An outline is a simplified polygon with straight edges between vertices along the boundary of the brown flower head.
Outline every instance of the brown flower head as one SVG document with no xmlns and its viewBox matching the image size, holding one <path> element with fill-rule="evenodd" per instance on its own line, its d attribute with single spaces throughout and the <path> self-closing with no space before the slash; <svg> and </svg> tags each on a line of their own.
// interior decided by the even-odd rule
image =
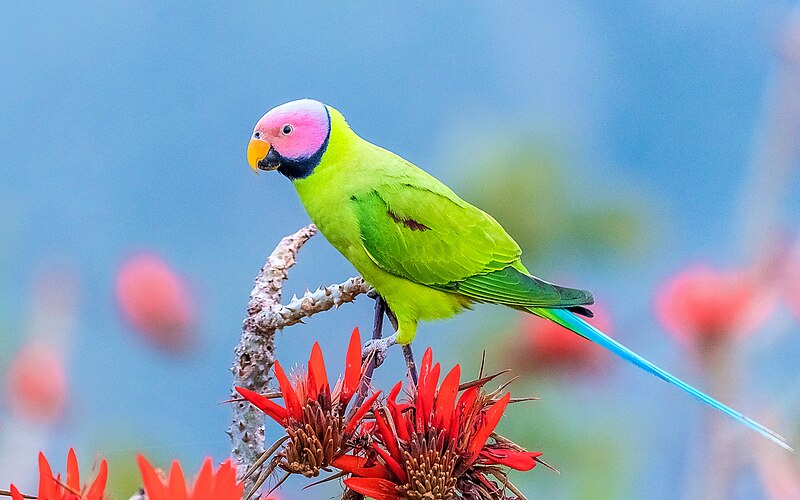
<svg viewBox="0 0 800 500">
<path fill-rule="evenodd" d="M 335 459 L 349 451 L 350 441 L 364 417 L 381 393 L 375 392 L 359 406 L 348 412 L 348 407 L 362 381 L 362 353 L 358 329 L 352 333 L 346 359 L 346 365 L 343 377 L 332 391 L 329 384 L 323 356 L 318 343 L 313 346 L 307 369 L 296 371 L 290 381 L 279 362 L 275 361 L 274 368 L 284 406 L 280 406 L 268 397 L 240 387 L 235 388 L 242 396 L 284 427 L 287 434 L 272 447 L 277 451 L 266 474 L 278 467 L 290 474 L 301 474 L 307 477 L 315 477 Z"/>
<path fill-rule="evenodd" d="M 378 500 L 407 499 L 411 500 L 460 498 L 489 499 L 505 498 L 506 488 L 517 491 L 506 479 L 506 469 L 530 470 L 537 464 L 540 453 L 526 451 L 512 442 L 493 433 L 510 399 L 510 393 L 485 392 L 482 387 L 494 377 L 488 377 L 460 386 L 460 365 L 455 365 L 439 386 L 440 364 L 432 365 L 432 353 L 429 348 L 423 357 L 417 386 L 411 388 L 409 402 L 399 404 L 396 399 L 402 387 L 400 382 L 393 388 L 384 406 L 375 412 L 374 426 L 365 425 L 361 431 L 374 437 L 361 454 L 347 454 L 334 460 L 333 465 L 352 475 L 343 482 L 352 490 Z"/>
</svg>

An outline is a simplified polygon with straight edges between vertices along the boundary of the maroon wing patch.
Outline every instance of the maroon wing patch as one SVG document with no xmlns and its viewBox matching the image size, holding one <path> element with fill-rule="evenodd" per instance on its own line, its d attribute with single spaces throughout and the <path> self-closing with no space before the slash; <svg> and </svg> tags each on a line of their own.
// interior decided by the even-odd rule
<svg viewBox="0 0 800 500">
<path fill-rule="evenodd" d="M 423 231 L 430 230 L 430 228 L 419 222 L 415 220 L 411 219 L 404 219 L 400 217 L 396 214 L 390 210 L 388 210 L 387 213 L 396 223 L 402 224 L 408 228 L 413 231 Z"/>
</svg>

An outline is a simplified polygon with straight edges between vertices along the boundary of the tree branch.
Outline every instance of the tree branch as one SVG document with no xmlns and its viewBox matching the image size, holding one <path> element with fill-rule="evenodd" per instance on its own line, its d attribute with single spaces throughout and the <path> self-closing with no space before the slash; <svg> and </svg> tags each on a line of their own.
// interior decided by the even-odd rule
<svg viewBox="0 0 800 500">
<path fill-rule="evenodd" d="M 249 299 L 246 317 L 243 322 L 241 338 L 235 349 L 235 359 L 231 370 L 234 376 L 234 386 L 244 387 L 259 393 L 266 393 L 271 377 L 271 369 L 274 362 L 274 335 L 277 330 L 299 323 L 302 319 L 352 301 L 359 295 L 368 292 L 369 286 L 359 277 L 351 278 L 344 282 L 306 293 L 300 298 L 295 297 L 286 305 L 281 305 L 281 293 L 283 282 L 287 279 L 288 271 L 296 262 L 296 256 L 302 246 L 317 232 L 317 228 L 312 224 L 281 240 L 269 257 L 257 276 Z M 232 406 L 233 414 L 231 424 L 227 432 L 232 442 L 232 457 L 237 461 L 240 478 L 264 451 L 264 413 L 245 401 L 241 401 L 232 387 L 232 395 L 235 401 Z M 246 491 L 252 486 L 252 477 L 245 486 Z"/>
<path fill-rule="evenodd" d="M 368 292 L 370 288 L 361 277 L 352 277 L 342 283 L 319 288 L 313 292 L 308 291 L 300 298 L 294 296 L 287 305 L 278 305 L 256 315 L 255 320 L 262 328 L 281 329 L 301 322 L 305 318 L 355 300 L 358 295 Z"/>
</svg>

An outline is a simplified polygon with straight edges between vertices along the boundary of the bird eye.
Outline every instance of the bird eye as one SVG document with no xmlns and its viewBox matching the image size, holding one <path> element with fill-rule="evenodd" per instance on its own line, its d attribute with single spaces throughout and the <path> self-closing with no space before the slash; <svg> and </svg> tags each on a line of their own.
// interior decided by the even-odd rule
<svg viewBox="0 0 800 500">
<path fill-rule="evenodd" d="M 257 132 L 254 132 L 253 137 L 256 139 L 260 139 L 261 137 L 261 133 L 259 131 L 255 131 Z"/>
<path fill-rule="evenodd" d="M 292 125 L 288 124 L 285 124 L 282 129 L 282 133 L 285 135 L 290 135 L 293 130 L 293 129 Z"/>
</svg>

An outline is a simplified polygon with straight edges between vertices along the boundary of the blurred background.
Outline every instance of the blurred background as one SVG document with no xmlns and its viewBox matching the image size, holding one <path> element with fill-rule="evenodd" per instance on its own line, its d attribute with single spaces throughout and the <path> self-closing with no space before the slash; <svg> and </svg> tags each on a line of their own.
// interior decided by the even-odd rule
<svg viewBox="0 0 800 500">
<path fill-rule="evenodd" d="M 279 238 L 310 222 L 288 181 L 277 174 L 255 176 L 246 164 L 245 149 L 254 124 L 268 108 L 296 98 L 313 97 L 339 108 L 360 135 L 409 159 L 497 218 L 524 248 L 524 263 L 539 277 L 594 291 L 598 304 L 597 323 L 635 351 L 785 435 L 796 446 L 800 441 L 800 199 L 797 178 L 800 131 L 800 7 L 789 1 L 737 2 L 561 2 L 439 5 L 417 2 L 381 8 L 245 2 L 226 9 L 202 1 L 183 9 L 156 2 L 120 2 L 8 4 L 0 17 L 0 336 L 0 485 L 34 486 L 37 451 L 44 450 L 58 471 L 71 445 L 87 469 L 100 457 L 108 457 L 112 494 L 126 499 L 138 486 L 134 457 L 139 452 L 163 467 L 176 457 L 192 472 L 206 455 L 221 461 L 228 455 L 230 366 L 253 279 Z M 560 475 L 541 467 L 511 477 L 525 493 L 538 498 L 800 498 L 800 466 L 795 456 L 717 415 L 678 390 L 586 343 L 502 308 L 482 306 L 451 321 L 422 325 L 415 349 L 430 345 L 445 367 L 458 362 L 476 374 L 484 348 L 491 368 L 510 368 L 523 377 L 512 386 L 515 395 L 543 398 L 511 409 L 498 431 L 543 454 Z M 373 303 L 366 297 L 280 333 L 276 350 L 284 366 L 306 361 L 313 340 L 320 340 L 330 366 L 341 366 L 346 338 L 354 326 L 370 331 Z M 284 290 L 285 297 L 345 279 L 355 272 L 319 235 L 305 246 Z M 376 376 L 384 388 L 403 375 L 399 349 Z M 332 498 L 341 488 L 333 483 L 305 492 L 305 498 Z M 282 487 L 283 498 L 295 498 L 305 481 L 292 479 Z"/>
</svg>

